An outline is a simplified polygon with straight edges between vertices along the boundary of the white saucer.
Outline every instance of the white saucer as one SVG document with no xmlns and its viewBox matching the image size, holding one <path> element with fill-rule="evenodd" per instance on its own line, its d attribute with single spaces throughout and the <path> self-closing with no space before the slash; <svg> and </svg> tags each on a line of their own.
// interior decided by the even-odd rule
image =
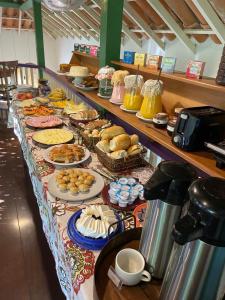
<svg viewBox="0 0 225 300">
<path fill-rule="evenodd" d="M 104 99 L 110 99 L 112 97 L 110 96 L 103 96 L 99 93 L 97 93 L 98 96 Z"/>
<path fill-rule="evenodd" d="M 138 118 L 145 122 L 152 123 L 153 121 L 153 119 L 147 119 L 143 117 L 140 113 L 141 112 L 137 112 L 136 115 Z"/>
<path fill-rule="evenodd" d="M 122 105 L 122 102 L 118 103 L 115 102 L 111 99 L 108 101 L 115 105 Z"/>
<path fill-rule="evenodd" d="M 137 110 L 129 110 L 124 107 L 124 105 L 121 105 L 120 108 L 122 110 L 129 113 L 136 113 L 139 111 Z"/>
</svg>

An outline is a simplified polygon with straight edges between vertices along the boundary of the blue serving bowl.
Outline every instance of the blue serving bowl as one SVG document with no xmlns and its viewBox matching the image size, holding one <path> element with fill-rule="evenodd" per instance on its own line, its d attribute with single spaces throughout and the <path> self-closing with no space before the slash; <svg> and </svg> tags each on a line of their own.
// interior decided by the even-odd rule
<svg viewBox="0 0 225 300">
<path fill-rule="evenodd" d="M 111 233 L 108 237 L 104 238 L 96 238 L 98 239 L 83 236 L 77 229 L 75 224 L 76 224 L 77 219 L 80 217 L 82 210 L 80 210 L 76 212 L 70 217 L 67 227 L 67 232 L 70 239 L 73 242 L 82 248 L 84 248 L 90 250 L 101 250 L 111 238 L 115 236 L 115 235 L 124 231 L 124 226 L 123 222 L 119 222 L 115 231 Z M 120 220 L 120 218 L 119 214 L 115 213 L 117 219 Z"/>
</svg>

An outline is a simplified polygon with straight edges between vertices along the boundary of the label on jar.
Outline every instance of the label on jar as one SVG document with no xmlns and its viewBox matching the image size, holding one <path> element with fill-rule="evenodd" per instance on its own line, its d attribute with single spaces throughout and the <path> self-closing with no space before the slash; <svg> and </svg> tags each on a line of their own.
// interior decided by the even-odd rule
<svg viewBox="0 0 225 300">
<path fill-rule="evenodd" d="M 168 131 L 173 132 L 174 131 L 174 127 L 173 127 L 169 125 L 168 124 L 167 129 Z"/>
</svg>

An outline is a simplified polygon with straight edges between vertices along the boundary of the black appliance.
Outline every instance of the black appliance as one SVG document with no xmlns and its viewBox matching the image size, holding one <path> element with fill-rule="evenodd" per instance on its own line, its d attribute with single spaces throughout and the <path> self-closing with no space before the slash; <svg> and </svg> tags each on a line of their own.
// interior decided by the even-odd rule
<svg viewBox="0 0 225 300">
<path fill-rule="evenodd" d="M 225 139 L 225 111 L 213 107 L 207 106 L 200 107 L 196 107 L 183 109 L 179 115 L 172 138 L 172 142 L 178 147 L 184 150 L 189 151 L 197 151 L 203 149 L 205 142 L 213 143 L 217 143 Z"/>
</svg>

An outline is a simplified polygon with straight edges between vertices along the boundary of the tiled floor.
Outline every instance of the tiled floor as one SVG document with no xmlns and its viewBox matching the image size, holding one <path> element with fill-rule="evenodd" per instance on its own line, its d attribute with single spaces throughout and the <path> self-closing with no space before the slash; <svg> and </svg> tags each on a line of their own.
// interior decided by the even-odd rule
<svg viewBox="0 0 225 300">
<path fill-rule="evenodd" d="M 53 259 L 43 232 L 35 197 L 33 194 L 31 183 L 24 164 L 18 141 L 11 130 L 0 127 L 0 267 L 0 300 L 64 300 L 65 298 L 62 293 L 57 278 Z"/>
</svg>

